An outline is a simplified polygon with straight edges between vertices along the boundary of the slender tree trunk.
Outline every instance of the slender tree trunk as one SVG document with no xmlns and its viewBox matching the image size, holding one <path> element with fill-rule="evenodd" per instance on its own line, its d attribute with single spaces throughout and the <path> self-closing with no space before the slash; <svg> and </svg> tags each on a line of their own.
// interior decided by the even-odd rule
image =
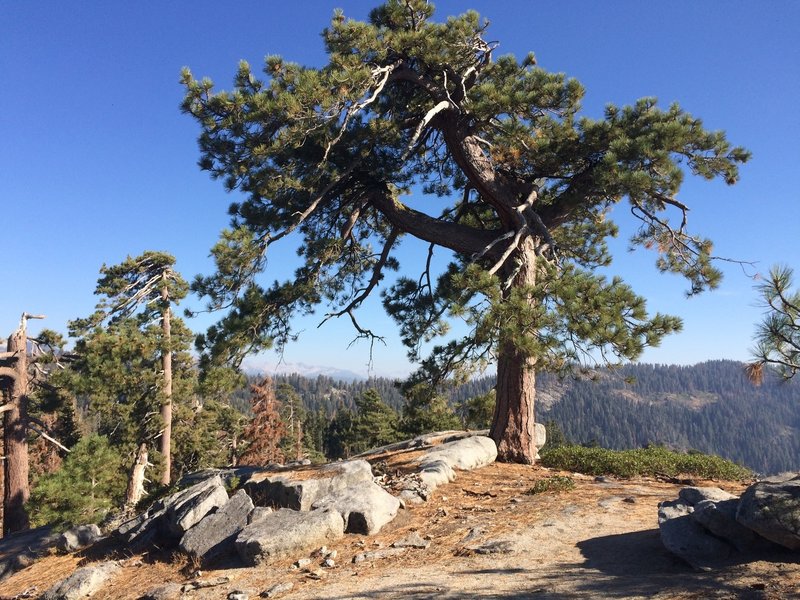
<svg viewBox="0 0 800 600">
<path fill-rule="evenodd" d="M 140 501 L 144 494 L 145 471 L 148 463 L 148 452 L 146 443 L 141 443 L 138 449 L 134 463 L 131 469 L 124 503 L 126 508 L 132 508 Z"/>
<path fill-rule="evenodd" d="M 163 423 L 163 432 L 161 438 L 161 451 L 164 461 L 164 469 L 162 474 L 161 483 L 169 486 L 171 479 L 171 441 L 172 419 L 172 363 L 171 340 L 171 310 L 169 304 L 169 294 L 165 279 L 161 292 L 161 297 L 165 306 L 162 313 L 162 328 L 165 348 L 162 352 L 163 386 L 163 398 L 161 408 L 161 416 Z"/>
<path fill-rule="evenodd" d="M 10 409 L 4 412 L 4 425 L 3 436 L 5 456 L 4 466 L 3 535 L 29 529 L 29 519 L 24 506 L 29 497 L 29 461 L 27 437 L 28 407 L 27 338 L 25 329 L 23 325 L 8 338 L 7 352 L 18 352 L 14 359 L 15 376 L 11 380 L 7 399 Z"/>
<path fill-rule="evenodd" d="M 535 395 L 535 358 L 526 355 L 518 350 L 513 343 L 506 341 L 500 346 L 497 369 L 496 404 L 489 436 L 496 442 L 498 449 L 498 460 L 505 462 L 533 464 L 536 456 L 534 411 Z M 533 286 L 536 282 L 536 258 L 533 240 L 527 239 L 522 244 L 520 251 L 521 266 L 512 284 L 512 288 L 519 288 L 523 286 Z M 530 297 L 529 302 L 536 301 Z"/>
</svg>

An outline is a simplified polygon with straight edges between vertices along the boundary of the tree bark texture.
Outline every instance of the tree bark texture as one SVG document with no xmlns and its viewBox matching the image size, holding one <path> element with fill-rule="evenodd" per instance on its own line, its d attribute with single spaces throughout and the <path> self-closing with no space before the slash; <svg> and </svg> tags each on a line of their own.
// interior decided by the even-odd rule
<svg viewBox="0 0 800 600">
<path fill-rule="evenodd" d="M 30 524 L 25 505 L 29 497 L 29 462 L 27 436 L 28 407 L 27 338 L 25 331 L 23 326 L 8 338 L 7 352 L 16 352 L 13 368 L 16 375 L 12 378 L 6 378 L 8 391 L 7 399 L 10 409 L 4 412 L 4 421 L 3 436 L 5 455 L 4 466 L 3 531 L 4 535 L 28 529 Z"/>
<path fill-rule="evenodd" d="M 125 499 L 125 506 L 129 508 L 134 507 L 142 499 L 144 492 L 145 471 L 148 463 L 148 451 L 146 443 L 141 443 L 138 449 L 135 461 L 131 469 Z"/>
<path fill-rule="evenodd" d="M 162 484 L 169 485 L 171 480 L 171 441 L 172 419 L 172 362 L 171 339 L 171 310 L 169 304 L 169 294 L 165 279 L 160 296 L 166 305 L 162 312 L 162 323 L 163 341 L 165 348 L 162 352 L 163 386 L 163 398 L 161 408 L 161 416 L 163 424 L 163 430 L 161 438 L 161 451 L 164 461 L 164 468 L 161 479 Z"/>
<path fill-rule="evenodd" d="M 499 461 L 533 465 L 537 452 L 535 441 L 535 425 L 534 416 L 536 363 L 534 358 L 523 353 L 510 342 L 504 342 L 500 346 L 497 367 L 496 404 L 489 436 L 497 443 Z M 520 270 L 513 281 L 512 287 L 533 286 L 536 281 L 536 258 L 533 240 L 529 238 L 522 243 L 518 255 L 521 262 Z M 530 302 L 536 301 L 531 297 Z"/>
</svg>

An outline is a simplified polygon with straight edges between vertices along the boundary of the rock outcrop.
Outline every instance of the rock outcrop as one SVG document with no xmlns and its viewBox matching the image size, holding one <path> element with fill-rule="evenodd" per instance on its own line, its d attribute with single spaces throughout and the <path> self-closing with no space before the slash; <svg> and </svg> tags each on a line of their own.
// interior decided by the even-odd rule
<svg viewBox="0 0 800 600">
<path fill-rule="evenodd" d="M 736 515 L 737 521 L 767 539 L 791 550 L 800 550 L 800 474 L 784 481 L 768 480 L 756 483 L 748 488 L 741 497 Z"/>
<path fill-rule="evenodd" d="M 284 558 L 298 552 L 336 540 L 344 535 L 344 523 L 340 514 L 331 510 L 319 510 L 304 512 L 288 509 L 281 509 L 267 516 L 262 520 L 247 526 L 240 532 L 235 541 L 235 547 L 240 557 L 246 565 L 253 566 L 267 562 L 277 558 Z"/>
<path fill-rule="evenodd" d="M 739 498 L 720 489 L 691 487 L 682 489 L 677 500 L 659 504 L 659 526 L 662 542 L 667 549 L 699 570 L 721 565 L 727 558 L 747 558 L 772 553 L 780 549 L 776 544 L 792 550 L 800 549 L 800 476 L 784 481 L 764 481 L 753 484 Z"/>
</svg>

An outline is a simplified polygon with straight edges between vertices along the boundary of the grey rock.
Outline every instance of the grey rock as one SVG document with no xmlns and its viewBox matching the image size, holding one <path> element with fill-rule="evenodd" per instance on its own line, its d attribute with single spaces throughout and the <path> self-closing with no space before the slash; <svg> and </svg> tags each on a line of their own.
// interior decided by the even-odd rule
<svg viewBox="0 0 800 600">
<path fill-rule="evenodd" d="M 424 549 L 430 547 L 430 541 L 424 539 L 416 532 L 411 532 L 410 534 L 403 538 L 392 543 L 392 547 L 397 548 L 420 548 Z"/>
<path fill-rule="evenodd" d="M 304 558 L 298 559 L 294 564 L 294 566 L 301 569 L 306 567 L 310 565 L 313 561 L 309 558 L 305 557 Z"/>
<path fill-rule="evenodd" d="M 660 534 L 662 542 L 669 551 L 684 560 L 696 569 L 705 570 L 717 564 L 728 557 L 732 549 L 730 545 L 711 535 L 698 523 L 691 517 L 692 507 L 679 500 L 668 502 L 664 502 L 659 505 L 658 517 Z"/>
<path fill-rule="evenodd" d="M 737 521 L 766 539 L 792 550 L 800 550 L 800 475 L 783 481 L 764 481 L 753 484 L 742 494 L 736 514 Z"/>
<path fill-rule="evenodd" d="M 735 499 L 735 496 L 717 487 L 683 487 L 679 493 L 679 498 L 686 504 L 693 506 L 701 502 L 706 501 L 718 502 L 722 501 Z"/>
<path fill-rule="evenodd" d="M 482 436 L 475 436 L 432 447 L 420 461 L 421 466 L 430 461 L 444 460 L 451 468 L 462 470 L 472 470 L 490 464 L 495 461 L 497 454 L 496 444 L 491 438 Z"/>
<path fill-rule="evenodd" d="M 313 505 L 313 509 L 323 509 L 328 508 L 335 511 L 341 515 L 345 524 L 345 532 L 367 535 L 374 535 L 385 525 L 394 519 L 399 510 L 400 501 L 374 482 L 370 481 L 359 486 L 345 489 L 334 493 L 326 499 L 317 502 Z"/>
<path fill-rule="evenodd" d="M 201 521 L 210 513 L 220 508 L 228 502 L 228 494 L 220 478 L 216 477 L 211 479 L 207 486 L 193 494 L 179 500 L 167 507 L 166 518 L 169 529 L 177 536 L 181 536 Z"/>
<path fill-rule="evenodd" d="M 268 515 L 274 512 L 274 509 L 271 507 L 264 507 L 256 506 L 251 512 L 248 518 L 248 524 L 254 523 L 258 522 L 262 520 Z"/>
<path fill-rule="evenodd" d="M 185 533 L 180 543 L 180 548 L 188 554 L 198 557 L 204 562 L 209 562 L 222 556 L 234 553 L 235 549 L 233 543 L 240 531 L 246 527 L 249 515 L 253 508 L 253 502 L 244 490 L 239 490 L 216 512 L 208 516 Z"/>
<path fill-rule="evenodd" d="M 53 533 L 50 527 L 46 526 L 11 534 L 0 538 L 0 582 L 15 572 L 28 566 L 34 562 L 38 556 L 44 553 L 56 544 L 59 536 Z"/>
<path fill-rule="evenodd" d="M 227 600 L 249 600 L 252 594 L 246 591 L 239 590 L 235 590 L 230 592 L 227 596 Z"/>
<path fill-rule="evenodd" d="M 181 586 L 181 591 L 186 592 L 213 587 L 214 587 L 228 583 L 232 580 L 231 576 L 224 575 L 207 579 L 197 579 L 189 582 Z"/>
<path fill-rule="evenodd" d="M 257 506 L 270 505 L 304 511 L 310 510 L 313 504 L 337 492 L 350 488 L 359 486 L 374 481 L 370 464 L 364 460 L 351 460 L 324 465 L 320 467 L 309 467 L 301 466 L 295 469 L 273 473 L 269 472 L 254 475 L 248 483 L 246 488 Z"/>
<path fill-rule="evenodd" d="M 476 554 L 486 555 L 491 554 L 508 554 L 513 552 L 514 548 L 512 542 L 505 540 L 492 540 L 484 543 L 465 547 L 466 550 L 473 552 Z"/>
<path fill-rule="evenodd" d="M 334 568 L 336 565 L 335 561 L 331 558 L 326 558 L 323 562 L 322 566 L 326 568 Z"/>
<path fill-rule="evenodd" d="M 340 515 L 334 511 L 322 510 L 303 512 L 287 509 L 281 509 L 265 517 L 262 521 L 248 525 L 239 534 L 235 542 L 236 549 L 243 561 L 250 567 L 302 551 L 306 551 L 322 544 L 342 537 L 344 533 L 344 523 Z"/>
<path fill-rule="evenodd" d="M 274 585 L 260 594 L 261 597 L 270 598 L 274 598 L 279 596 L 292 590 L 294 586 L 293 582 L 285 582 Z"/>
<path fill-rule="evenodd" d="M 775 548 L 773 544 L 746 527 L 736 521 L 736 515 L 739 502 L 738 498 L 734 497 L 729 499 L 718 501 L 704 500 L 696 504 L 691 515 L 694 520 L 716 536 L 730 543 L 741 552 L 768 551 Z"/>
<path fill-rule="evenodd" d="M 167 584 L 161 585 L 150 590 L 143 595 L 141 600 L 178 600 L 182 597 L 181 585 L 177 583 L 169 583 Z"/>
<path fill-rule="evenodd" d="M 362 562 L 382 559 L 394 557 L 403 554 L 408 551 L 409 548 L 405 547 L 393 547 L 389 548 L 385 548 L 356 554 L 351 561 L 357 564 Z"/>
<path fill-rule="evenodd" d="M 41 596 L 41 600 L 75 600 L 93 595 L 103 587 L 109 578 L 116 574 L 121 568 L 116 562 L 110 561 L 96 565 L 88 566 L 77 570 L 67 577 L 56 583 Z"/>
<path fill-rule="evenodd" d="M 95 524 L 90 524 L 73 527 L 61 534 L 57 543 L 57 548 L 63 552 L 71 552 L 95 543 L 102 537 L 102 533 L 99 527 Z"/>
<path fill-rule="evenodd" d="M 114 531 L 114 535 L 120 538 L 128 545 L 143 545 L 158 539 L 162 541 L 179 539 L 190 526 L 200 520 L 203 509 L 213 510 L 208 501 L 209 491 L 212 498 L 221 501 L 223 493 L 227 502 L 227 494 L 218 475 L 214 475 L 189 488 L 182 490 L 156 501 L 143 513 L 124 523 Z M 202 497 L 201 506 L 196 506 L 195 501 Z"/>
</svg>

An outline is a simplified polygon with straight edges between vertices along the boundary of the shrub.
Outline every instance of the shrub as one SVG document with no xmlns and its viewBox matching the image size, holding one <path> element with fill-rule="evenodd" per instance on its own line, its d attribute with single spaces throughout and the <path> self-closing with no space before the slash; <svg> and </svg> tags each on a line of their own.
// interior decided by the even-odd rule
<svg viewBox="0 0 800 600">
<path fill-rule="evenodd" d="M 555 475 L 543 479 L 537 480 L 533 486 L 526 493 L 531 495 L 549 492 L 560 492 L 573 490 L 575 486 L 574 480 L 567 476 Z"/>
<path fill-rule="evenodd" d="M 603 448 L 569 445 L 542 450 L 540 464 L 546 467 L 592 475 L 609 475 L 627 478 L 637 476 L 665 476 L 690 475 L 707 479 L 742 480 L 752 478 L 752 472 L 745 468 L 730 461 L 717 456 L 698 453 L 683 453 L 670 450 L 662 446 L 649 446 L 645 448 L 626 450 L 612 450 Z"/>
</svg>

